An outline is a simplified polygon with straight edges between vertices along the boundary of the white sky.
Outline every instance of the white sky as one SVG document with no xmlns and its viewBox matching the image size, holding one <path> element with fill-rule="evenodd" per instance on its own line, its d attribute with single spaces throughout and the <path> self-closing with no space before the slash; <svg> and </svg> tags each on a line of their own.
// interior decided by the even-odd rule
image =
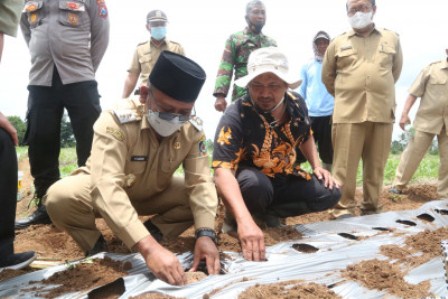
<svg viewBox="0 0 448 299">
<path fill-rule="evenodd" d="M 189 1 L 173 0 L 135 0 L 125 1 L 107 0 L 111 25 L 111 31 L 109 47 L 97 73 L 102 108 L 107 109 L 115 100 L 120 100 L 127 69 L 137 44 L 148 39 L 149 35 L 145 27 L 146 13 L 153 9 L 160 9 L 166 12 L 170 22 L 168 26 L 168 38 L 181 43 L 185 48 L 187 56 L 198 62 L 206 71 L 207 80 L 196 103 L 197 114 L 204 120 L 207 138 L 212 139 L 221 113 L 215 112 L 213 92 L 215 78 L 226 38 L 232 33 L 243 29 L 246 24 L 244 18 L 246 1 L 238 0 L 193 0 Z M 397 119 L 401 114 L 401 110 L 407 95 L 407 90 L 422 68 L 429 63 L 446 57 L 445 50 L 448 46 L 446 39 L 448 35 L 447 0 L 430 0 L 420 1 L 398 0 L 377 0 L 377 13 L 374 19 L 377 26 L 390 29 L 400 34 L 404 57 L 404 66 L 400 79 L 396 85 L 397 107 Z M 311 41 L 317 30 L 325 30 L 333 37 L 345 31 L 349 28 L 345 11 L 346 0 L 265 0 L 267 11 L 267 21 L 263 32 L 277 40 L 278 44 L 288 56 L 291 70 L 299 75 L 300 66 L 312 56 Z M 0 71 L 0 111 L 7 115 L 17 115 L 24 119 L 26 110 L 28 74 L 30 66 L 30 58 L 28 50 L 19 30 L 17 39 L 6 37 L 5 45 Z M 397 127 L 393 135 L 400 133 Z"/>
</svg>

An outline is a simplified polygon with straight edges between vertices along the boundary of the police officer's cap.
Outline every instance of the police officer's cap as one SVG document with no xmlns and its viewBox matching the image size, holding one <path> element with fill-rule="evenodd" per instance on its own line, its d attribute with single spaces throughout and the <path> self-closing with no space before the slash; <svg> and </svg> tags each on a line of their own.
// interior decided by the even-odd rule
<svg viewBox="0 0 448 299">
<path fill-rule="evenodd" d="M 160 55 L 151 72 L 149 78 L 149 83 L 167 95 L 179 101 L 191 103 L 196 100 L 203 85 L 206 79 L 206 73 L 196 62 L 184 56 L 168 51 L 163 51 Z"/>
<path fill-rule="evenodd" d="M 163 11 L 159 10 L 151 10 L 147 15 L 147 20 L 148 24 L 150 22 L 160 21 L 167 22 L 168 20 L 166 15 Z"/>
</svg>

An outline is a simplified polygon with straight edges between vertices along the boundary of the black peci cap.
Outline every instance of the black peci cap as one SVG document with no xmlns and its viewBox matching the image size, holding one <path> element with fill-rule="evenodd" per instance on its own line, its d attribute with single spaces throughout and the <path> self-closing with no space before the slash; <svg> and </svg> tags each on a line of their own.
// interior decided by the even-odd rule
<svg viewBox="0 0 448 299">
<path fill-rule="evenodd" d="M 202 87 L 206 79 L 206 73 L 196 62 L 184 56 L 168 51 L 162 51 L 150 74 L 149 79 L 149 83 L 167 95 L 179 101 L 186 102 L 194 102 L 197 98 Z"/>
</svg>

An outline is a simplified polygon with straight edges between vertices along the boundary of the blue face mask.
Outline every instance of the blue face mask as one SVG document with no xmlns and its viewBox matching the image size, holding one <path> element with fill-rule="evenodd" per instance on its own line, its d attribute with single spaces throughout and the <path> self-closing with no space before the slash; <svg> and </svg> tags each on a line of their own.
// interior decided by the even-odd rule
<svg viewBox="0 0 448 299">
<path fill-rule="evenodd" d="M 151 37 L 155 39 L 156 40 L 161 40 L 165 38 L 167 30 L 166 27 L 152 27 L 151 30 Z"/>
</svg>

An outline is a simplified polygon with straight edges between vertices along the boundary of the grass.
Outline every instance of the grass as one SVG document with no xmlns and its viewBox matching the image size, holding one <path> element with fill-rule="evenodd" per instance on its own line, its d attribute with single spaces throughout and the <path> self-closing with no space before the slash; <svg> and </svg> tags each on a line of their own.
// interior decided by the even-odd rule
<svg viewBox="0 0 448 299">
<path fill-rule="evenodd" d="M 59 162 L 61 177 L 64 177 L 68 175 L 77 168 L 77 163 L 76 152 L 75 148 L 62 148 L 60 154 L 59 158 Z M 20 160 L 27 157 L 27 147 L 17 147 L 16 150 L 18 155 L 18 159 Z"/>
<path fill-rule="evenodd" d="M 438 155 L 426 154 L 419 166 L 410 183 L 422 182 L 437 179 L 438 177 L 438 171 L 440 163 Z M 61 178 L 68 175 L 77 168 L 76 152 L 74 148 L 63 148 L 61 151 L 59 160 L 60 164 Z M 388 159 L 386 166 L 384 177 L 384 185 L 391 185 L 395 176 L 395 172 L 400 160 L 400 155 L 391 154 Z M 27 147 L 18 147 L 17 151 L 19 159 L 27 156 Z M 362 185 L 362 162 L 358 168 L 357 183 L 358 186 Z M 311 169 L 308 163 L 306 163 L 302 167 L 309 172 Z M 182 173 L 181 168 L 176 173 Z"/>
</svg>

